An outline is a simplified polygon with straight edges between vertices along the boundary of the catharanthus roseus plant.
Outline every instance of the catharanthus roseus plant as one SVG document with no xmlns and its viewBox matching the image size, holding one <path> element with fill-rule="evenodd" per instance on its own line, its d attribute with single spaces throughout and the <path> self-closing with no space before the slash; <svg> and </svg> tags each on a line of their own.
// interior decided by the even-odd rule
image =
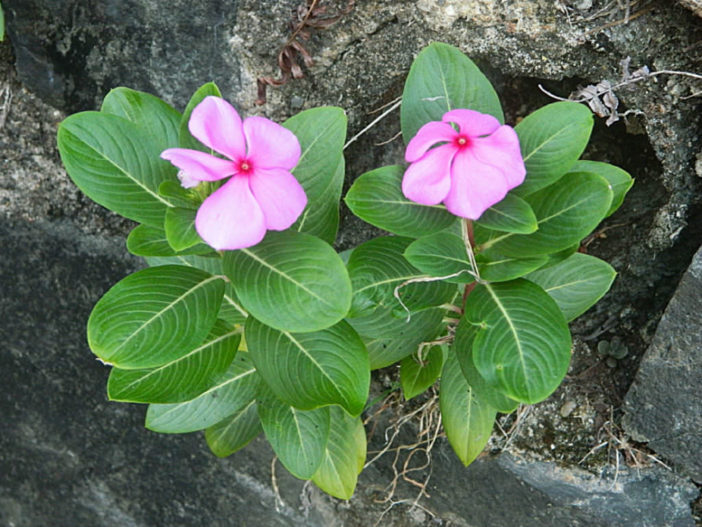
<svg viewBox="0 0 702 527">
<path fill-rule="evenodd" d="M 309 479 L 335 497 L 350 498 L 366 458 L 366 439 L 361 419 L 368 397 L 371 371 L 398 363 L 404 397 L 418 396 L 439 380 L 441 418 L 448 439 L 462 462 L 468 465 L 487 444 L 496 414 L 548 398 L 565 376 L 572 351 L 568 322 L 589 309 L 609 288 L 616 273 L 607 263 L 577 251 L 582 240 L 619 207 L 633 180 L 622 170 L 601 162 L 579 160 L 591 133 L 592 117 L 586 106 L 562 101 L 537 110 L 513 127 L 505 124 L 497 94 L 483 74 L 457 48 L 434 43 L 418 54 L 406 81 L 401 111 L 406 163 L 379 168 L 358 177 L 344 199 L 353 213 L 390 234 L 363 243 L 341 257 L 331 246 L 336 237 L 344 169 L 345 116 L 340 108 L 324 107 L 303 111 L 280 125 L 258 116 L 242 118 L 211 83 L 197 90 L 182 114 L 154 96 L 121 87 L 108 93 L 99 112 L 85 112 L 68 117 L 60 126 L 58 140 L 62 160 L 75 183 L 93 200 L 139 223 L 126 239 L 129 252 L 144 257 L 150 266 L 119 281 L 96 305 L 88 322 L 88 341 L 93 352 L 112 367 L 107 391 L 111 400 L 149 404 L 145 426 L 162 434 L 204 430 L 207 443 L 217 456 L 229 456 L 263 432 L 281 462 L 296 478 Z"/>
</svg>

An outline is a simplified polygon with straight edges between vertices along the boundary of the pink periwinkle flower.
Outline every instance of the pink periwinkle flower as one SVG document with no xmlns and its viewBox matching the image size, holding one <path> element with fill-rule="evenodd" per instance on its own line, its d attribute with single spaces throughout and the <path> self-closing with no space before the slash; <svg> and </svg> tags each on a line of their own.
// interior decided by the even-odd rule
<svg viewBox="0 0 702 527">
<path fill-rule="evenodd" d="M 421 127 L 406 149 L 405 158 L 410 164 L 405 173 L 402 184 L 403 193 L 408 199 L 424 205 L 436 205 L 442 202 L 453 215 L 476 220 L 489 208 L 503 199 L 509 190 L 521 184 L 524 180 L 526 172 L 516 132 L 509 125 L 501 125 L 495 117 L 469 109 L 455 109 L 444 114 L 441 121 L 430 122 Z M 457 131 L 450 123 L 457 125 Z"/>
<path fill-rule="evenodd" d="M 190 133 L 206 146 L 223 155 L 226 159 L 195 150 L 175 148 L 165 150 L 160 156 L 180 169 L 179 178 L 183 187 L 191 188 L 203 181 L 214 181 L 231 178 L 204 200 L 198 211 L 195 222 L 196 230 L 206 243 L 218 250 L 230 250 L 254 246 L 262 240 L 267 230 L 285 230 L 293 224 L 305 208 L 307 200 L 304 190 L 291 171 L 299 161 L 301 153 L 300 145 L 295 135 L 283 127 L 265 118 L 254 116 L 242 120 L 236 110 L 226 100 L 208 95 L 192 112 L 189 124 Z"/>
</svg>

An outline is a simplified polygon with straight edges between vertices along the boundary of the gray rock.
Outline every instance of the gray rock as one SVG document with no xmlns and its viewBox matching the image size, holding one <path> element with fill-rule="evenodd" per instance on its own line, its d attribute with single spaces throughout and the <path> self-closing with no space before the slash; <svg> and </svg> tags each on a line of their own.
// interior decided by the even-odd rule
<svg viewBox="0 0 702 527">
<path fill-rule="evenodd" d="M 702 484 L 702 400 L 700 396 L 700 380 L 702 376 L 702 288 L 702 250 L 700 248 L 682 279 L 659 324 L 654 338 L 642 361 L 634 383 L 626 397 L 624 425 L 627 431 L 634 439 L 648 443 L 649 447 L 670 459 L 697 482 Z"/>
</svg>

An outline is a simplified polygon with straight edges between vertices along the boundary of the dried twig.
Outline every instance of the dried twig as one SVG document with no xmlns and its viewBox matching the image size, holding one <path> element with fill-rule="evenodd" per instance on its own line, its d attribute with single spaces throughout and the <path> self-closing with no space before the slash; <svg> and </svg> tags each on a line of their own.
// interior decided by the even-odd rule
<svg viewBox="0 0 702 527">
<path fill-rule="evenodd" d="M 610 125 L 629 114 L 642 114 L 641 110 L 629 110 L 623 113 L 618 113 L 619 100 L 615 93 L 615 90 L 644 80 L 648 80 L 660 75 L 672 75 L 683 76 L 702 81 L 702 75 L 686 71 L 670 70 L 659 70 L 652 73 L 646 65 L 632 72 L 629 71 L 630 56 L 621 61 L 622 77 L 620 81 L 614 84 L 607 80 L 602 81 L 595 85 L 590 85 L 580 88 L 565 98 L 561 97 L 550 92 L 539 84 L 539 89 L 552 98 L 562 101 L 571 101 L 581 103 L 587 103 L 591 110 L 600 117 L 607 117 L 606 125 Z"/>
<path fill-rule="evenodd" d="M 268 76 L 257 78 L 258 96 L 255 104 L 260 105 L 266 103 L 266 86 L 280 86 L 288 82 L 291 78 L 296 79 L 304 77 L 301 62 L 308 68 L 312 66 L 314 62 L 311 55 L 303 43 L 311 38 L 312 30 L 323 30 L 328 28 L 353 9 L 356 0 L 347 0 L 347 6 L 334 15 L 327 14 L 327 6 L 321 4 L 321 0 L 308 0 L 296 9 L 291 24 L 291 34 L 278 55 L 278 64 L 281 74 L 279 78 Z"/>
</svg>

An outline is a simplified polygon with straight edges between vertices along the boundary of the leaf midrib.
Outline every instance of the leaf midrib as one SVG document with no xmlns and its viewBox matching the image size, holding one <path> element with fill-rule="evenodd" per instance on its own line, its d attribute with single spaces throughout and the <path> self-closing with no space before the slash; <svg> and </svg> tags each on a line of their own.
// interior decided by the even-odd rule
<svg viewBox="0 0 702 527">
<path fill-rule="evenodd" d="M 189 288 L 189 289 L 167 305 L 142 324 L 132 333 L 125 340 L 121 342 L 119 346 L 112 351 L 111 358 L 116 354 L 136 335 L 155 320 L 161 317 L 164 313 L 168 311 L 175 305 L 191 294 L 211 281 L 220 279 L 220 276 L 210 276 L 193 287 Z"/>
<path fill-rule="evenodd" d="M 505 319 L 514 338 L 515 343 L 517 347 L 518 354 L 523 376 L 526 381 L 529 377 L 527 373 L 526 364 L 524 358 L 524 350 L 523 350 L 517 329 L 514 325 L 508 312 L 490 285 L 487 282 L 484 286 L 491 296 L 493 300 Z M 528 398 L 531 399 L 531 395 L 528 383 L 525 381 L 525 388 Z"/>
</svg>

